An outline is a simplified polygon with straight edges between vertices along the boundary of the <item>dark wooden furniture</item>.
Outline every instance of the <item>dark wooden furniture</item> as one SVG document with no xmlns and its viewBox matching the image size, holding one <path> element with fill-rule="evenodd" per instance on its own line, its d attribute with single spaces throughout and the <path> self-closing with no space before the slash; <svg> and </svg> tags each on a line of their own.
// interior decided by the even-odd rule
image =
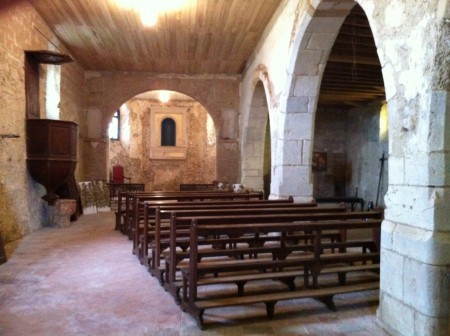
<svg viewBox="0 0 450 336">
<path fill-rule="evenodd" d="M 179 189 L 181 191 L 193 191 L 210 190 L 214 190 L 215 186 L 215 185 L 211 183 L 212 184 L 180 184 Z"/>
<path fill-rule="evenodd" d="M 155 192 L 131 193 L 119 193 L 119 201 L 120 207 L 116 215 L 116 226 L 118 222 L 122 232 L 128 235 L 131 240 L 132 238 L 132 217 L 139 218 L 143 213 L 138 212 L 138 200 L 143 201 L 161 202 L 174 201 L 182 202 L 187 201 L 206 201 L 243 200 L 252 200 L 256 199 L 263 200 L 263 192 L 247 192 L 239 193 L 220 191 L 192 191 L 188 192 L 174 191 L 153 191 Z M 123 208 L 123 201 L 125 205 Z M 122 216 L 123 218 L 123 225 L 122 222 Z"/>
<path fill-rule="evenodd" d="M 7 258 L 6 253 L 4 246 L 4 245 L 1 235 L 0 237 L 0 265 L 7 262 Z"/>
<path fill-rule="evenodd" d="M 374 219 L 379 220 L 382 215 L 380 212 L 349 212 L 344 208 L 329 212 L 322 208 L 323 212 L 317 211 L 309 211 L 287 214 L 272 213 L 266 214 L 234 215 L 210 216 L 196 216 L 195 219 L 199 224 L 218 225 L 229 224 L 236 224 L 244 227 L 248 225 L 267 223 L 284 223 L 339 220 L 343 221 L 367 219 Z M 194 217 L 191 216 L 181 217 L 174 213 L 171 218 L 170 226 L 169 253 L 165 258 L 165 274 L 164 285 L 167 290 L 176 298 L 179 291 L 179 283 L 177 284 L 176 274 L 178 269 L 178 262 L 183 259 L 177 252 L 179 249 L 186 250 L 192 247 L 189 240 L 185 239 L 189 232 L 189 228 Z M 331 234 L 332 241 L 336 241 L 336 234 Z M 345 237 L 342 232 L 338 232 L 339 236 Z"/>
<path fill-rule="evenodd" d="M 181 306 L 195 318 L 199 327 L 204 328 L 203 315 L 205 310 L 213 308 L 261 303 L 265 303 L 268 318 L 273 318 L 275 306 L 278 301 L 305 298 L 315 298 L 326 304 L 329 309 L 336 310 L 333 300 L 334 295 L 358 291 L 370 290 L 379 288 L 379 280 L 377 274 L 371 271 L 378 271 L 380 255 L 378 247 L 381 219 L 365 219 L 360 215 L 361 219 L 343 220 L 322 220 L 293 223 L 256 223 L 247 225 L 237 224 L 225 224 L 219 225 L 199 224 L 194 218 L 191 222 L 189 260 L 180 267 L 183 279 L 183 294 Z M 254 236 L 268 234 L 280 236 L 279 244 L 273 244 L 265 251 L 260 247 L 253 248 L 258 254 L 258 258 L 237 258 L 233 256 L 233 249 L 227 248 L 228 244 L 215 244 L 214 259 L 210 258 L 199 249 L 199 242 L 206 237 L 223 237 L 225 243 L 231 237 L 250 235 Z M 323 233 L 331 230 L 344 231 L 362 229 L 374 229 L 374 240 L 354 241 L 342 240 L 338 242 L 329 242 L 322 239 Z M 289 292 L 274 286 L 262 292 L 254 291 L 243 296 L 243 284 L 252 281 L 268 280 L 283 281 L 288 286 Z M 293 254 L 294 250 L 288 239 L 291 232 L 311 232 L 314 237 L 311 244 L 296 245 L 301 253 Z M 219 291 L 210 290 L 204 291 L 199 295 L 200 286 L 212 284 L 221 284 L 235 282 L 241 289 L 236 292 L 230 291 L 225 295 Z M 345 275 L 350 272 L 364 272 L 366 282 L 347 283 Z M 338 274 L 338 282 L 320 286 L 320 275 L 325 273 Z M 252 247 L 245 246 L 237 253 L 252 253 Z M 294 281 L 298 276 L 304 280 L 299 289 Z M 330 249 L 340 250 L 336 253 L 329 253 Z M 309 281 L 311 276 L 313 280 L 311 287 Z"/>
<path fill-rule="evenodd" d="M 316 199 L 316 202 L 320 204 L 321 203 L 342 203 L 349 204 L 352 211 L 355 210 L 357 204 L 360 208 L 360 211 L 364 211 L 364 206 L 365 202 L 363 198 L 355 197 L 321 197 Z"/>
<path fill-rule="evenodd" d="M 54 205 L 56 201 L 59 197 L 56 193 L 56 189 L 71 178 L 74 174 L 77 162 L 77 124 L 69 121 L 42 119 L 27 119 L 26 123 L 27 141 L 27 165 L 29 173 L 35 180 L 46 188 L 47 193 L 42 198 L 47 201 L 49 205 Z"/>
</svg>

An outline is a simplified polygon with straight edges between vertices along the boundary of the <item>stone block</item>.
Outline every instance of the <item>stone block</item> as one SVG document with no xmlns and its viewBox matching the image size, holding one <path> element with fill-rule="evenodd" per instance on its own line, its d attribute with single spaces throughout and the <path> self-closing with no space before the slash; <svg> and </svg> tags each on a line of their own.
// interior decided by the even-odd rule
<svg viewBox="0 0 450 336">
<path fill-rule="evenodd" d="M 404 178 L 405 170 L 405 166 L 404 157 L 400 157 L 391 155 L 389 155 L 389 161 L 388 165 L 389 173 L 389 180 L 390 184 L 397 185 L 401 185 L 405 184 L 405 176 Z"/>
<path fill-rule="evenodd" d="M 382 248 L 381 251 L 381 264 L 382 266 L 380 272 L 380 288 L 386 293 L 390 295 L 390 296 L 399 300 L 403 300 L 403 294 L 404 290 L 403 288 L 404 266 L 404 257 L 396 252 Z"/>
<path fill-rule="evenodd" d="M 432 186 L 436 186 L 441 187 L 450 185 L 450 174 L 447 172 L 450 172 L 450 156 L 444 152 L 434 152 L 427 154 L 428 163 L 427 170 L 427 185 Z"/>
<path fill-rule="evenodd" d="M 261 170 L 262 168 L 262 160 L 257 160 L 249 158 L 245 158 L 244 161 L 244 165 L 247 170 Z"/>
<path fill-rule="evenodd" d="M 263 188 L 263 181 L 262 177 L 258 177 L 254 176 L 254 177 L 247 176 L 243 182 L 243 184 L 246 188 L 258 190 L 262 190 Z"/>
<path fill-rule="evenodd" d="M 286 114 L 296 113 L 308 113 L 309 109 L 309 104 L 310 98 L 306 96 L 303 96 L 299 97 L 289 97 L 289 101 L 288 99 Z"/>
<path fill-rule="evenodd" d="M 441 267 L 425 264 L 414 259 L 406 258 L 404 262 L 404 302 L 409 305 L 422 314 L 431 317 L 436 317 L 440 318 L 448 316 L 448 293 L 447 265 Z"/>
<path fill-rule="evenodd" d="M 283 158 L 283 163 L 287 165 L 300 165 L 302 160 L 302 142 L 300 141 L 286 141 L 284 142 L 283 153 L 284 153 Z"/>
<path fill-rule="evenodd" d="M 387 250 L 391 250 L 392 248 L 393 231 L 395 230 L 396 224 L 392 222 L 385 219 L 382 223 L 381 236 L 381 247 Z"/>
<path fill-rule="evenodd" d="M 450 192 L 449 188 L 435 188 L 432 192 L 432 196 L 430 196 L 434 199 L 435 209 L 435 230 L 442 233 L 446 232 L 450 232 L 450 223 L 449 219 L 450 209 Z"/>
<path fill-rule="evenodd" d="M 435 152 L 442 151 L 446 148 L 450 148 L 450 137 L 444 135 L 450 133 L 450 123 L 445 120 L 446 116 L 446 112 L 447 106 L 450 106 L 450 96 L 447 91 L 441 91 L 437 92 L 432 92 L 431 99 L 430 124 L 430 131 L 427 144 L 430 151 Z"/>
<path fill-rule="evenodd" d="M 309 167 L 305 166 L 284 166 L 279 166 L 274 169 L 274 176 L 276 175 L 282 183 L 279 183 L 279 189 L 276 193 L 282 195 L 303 196 L 312 196 L 312 187 L 309 176 Z"/>
<path fill-rule="evenodd" d="M 340 28 L 345 17 L 316 17 L 311 20 L 311 22 L 307 29 L 308 34 L 309 33 L 334 33 L 338 32 Z"/>
<path fill-rule="evenodd" d="M 415 314 L 414 310 L 399 300 L 390 296 L 390 295 L 384 292 L 383 287 L 381 287 L 380 294 L 380 305 L 377 311 L 377 317 L 381 325 L 388 330 L 389 333 L 393 335 L 414 335 Z"/>
<path fill-rule="evenodd" d="M 414 327 L 415 331 L 414 335 L 421 336 L 431 336 L 429 335 L 438 336 L 446 336 L 450 335 L 450 328 L 449 317 L 447 316 L 442 317 L 438 318 L 436 317 L 432 317 L 416 312 L 415 317 L 415 323 Z"/>
<path fill-rule="evenodd" d="M 418 153 L 414 155 L 408 155 L 404 157 L 405 168 L 404 171 L 405 180 L 405 184 L 410 185 L 418 185 L 425 186 L 429 185 L 429 173 L 428 175 L 429 167 L 429 156 L 425 153 Z"/>
<path fill-rule="evenodd" d="M 394 222 L 401 223 L 411 223 L 412 226 L 431 231 L 436 230 L 435 215 L 436 199 L 434 196 L 434 190 L 426 187 L 410 186 L 395 186 L 391 184 L 385 198 L 387 208 L 385 214 L 385 218 Z"/>
<path fill-rule="evenodd" d="M 435 232 L 398 223 L 393 233 L 393 244 L 392 249 L 398 253 L 409 257 L 426 264 L 443 265 L 450 264 L 450 232 Z"/>
<path fill-rule="evenodd" d="M 337 35 L 337 33 L 313 33 L 307 47 L 308 50 L 322 50 L 326 52 L 324 53 L 329 53 L 326 51 L 331 50 Z"/>
<path fill-rule="evenodd" d="M 320 62 L 322 57 L 322 50 L 300 50 L 298 56 L 297 64 L 294 75 L 319 75 L 318 68 Z M 309 41 L 308 46 L 312 43 Z"/>
<path fill-rule="evenodd" d="M 284 140 L 310 140 L 312 136 L 313 128 L 313 124 L 312 115 L 308 113 L 302 113 L 298 114 L 290 114 L 286 116 L 285 124 L 285 128 L 283 136 L 284 136 Z"/>
<path fill-rule="evenodd" d="M 318 96 L 318 92 L 320 87 L 320 83 L 319 76 L 298 76 L 300 77 L 296 77 L 295 81 L 293 94 L 297 97 L 310 96 Z"/>
<path fill-rule="evenodd" d="M 302 143 L 302 156 L 301 163 L 304 165 L 310 165 L 311 163 L 311 141 L 309 140 L 303 140 Z"/>
</svg>

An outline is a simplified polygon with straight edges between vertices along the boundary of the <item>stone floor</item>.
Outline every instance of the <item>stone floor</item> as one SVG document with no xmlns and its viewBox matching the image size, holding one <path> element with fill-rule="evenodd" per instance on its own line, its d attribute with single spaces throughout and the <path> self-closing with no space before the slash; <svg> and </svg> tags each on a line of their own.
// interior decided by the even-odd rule
<svg viewBox="0 0 450 336">
<path fill-rule="evenodd" d="M 131 241 L 114 229 L 112 212 L 83 216 L 69 227 L 62 229 L 46 228 L 25 237 L 20 243 L 6 264 L 0 265 L 0 335 L 206 335 L 357 335 L 361 336 L 387 335 L 376 323 L 376 311 L 378 304 L 378 291 L 336 296 L 335 301 L 338 312 L 328 311 L 323 304 L 311 299 L 281 302 L 276 305 L 274 320 L 266 320 L 264 304 L 206 311 L 204 318 L 206 327 L 204 331 L 199 330 L 190 315 L 183 313 L 170 296 L 136 259 L 131 252 Z"/>
</svg>

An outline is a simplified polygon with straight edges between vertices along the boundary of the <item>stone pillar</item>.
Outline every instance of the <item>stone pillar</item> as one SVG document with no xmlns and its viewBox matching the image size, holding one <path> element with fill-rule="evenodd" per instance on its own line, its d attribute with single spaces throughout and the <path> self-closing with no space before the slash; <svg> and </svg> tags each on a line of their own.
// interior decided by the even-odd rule
<svg viewBox="0 0 450 336">
<path fill-rule="evenodd" d="M 238 176 L 239 168 L 239 148 L 237 140 L 231 140 L 219 139 L 217 143 L 217 180 L 226 182 L 231 183 L 235 183 L 240 181 L 240 177 Z"/>
<path fill-rule="evenodd" d="M 449 281 L 450 249 L 450 194 L 448 177 L 449 167 L 448 137 L 450 130 L 447 107 L 448 92 L 433 92 L 430 97 L 431 105 L 420 111 L 404 106 L 404 101 L 397 99 L 389 101 L 390 154 L 389 159 L 389 188 L 385 200 L 387 208 L 382 228 L 381 247 L 381 261 L 380 304 L 377 314 L 380 324 L 393 335 L 440 336 L 449 336 Z M 412 102 L 420 107 L 420 102 Z M 417 120 L 415 113 L 420 114 Z"/>
</svg>

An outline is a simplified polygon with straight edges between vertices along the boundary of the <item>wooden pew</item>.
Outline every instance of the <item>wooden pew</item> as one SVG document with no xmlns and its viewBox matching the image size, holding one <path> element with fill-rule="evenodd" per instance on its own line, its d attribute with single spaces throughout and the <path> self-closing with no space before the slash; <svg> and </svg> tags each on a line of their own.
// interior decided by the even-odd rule
<svg viewBox="0 0 450 336">
<path fill-rule="evenodd" d="M 143 201 L 160 202 L 172 201 L 183 202 L 189 201 L 191 202 L 196 201 L 217 200 L 215 201 L 234 200 L 250 200 L 254 199 L 259 200 L 263 200 L 263 192 L 246 192 L 240 193 L 230 192 L 204 191 L 186 192 L 170 191 L 168 192 L 133 193 L 131 193 L 126 199 L 125 215 L 124 217 L 125 233 L 128 234 L 129 239 L 133 239 L 133 235 L 135 234 L 135 230 L 138 226 L 139 219 L 143 218 L 143 208 L 139 208 L 139 203 Z M 135 250 L 135 246 L 133 246 L 133 251 Z"/>
<path fill-rule="evenodd" d="M 379 279 L 373 280 L 373 274 L 367 278 L 371 281 L 365 283 L 347 284 L 341 275 L 350 272 L 379 270 L 379 252 L 378 248 L 381 219 L 361 219 L 347 220 L 322 220 L 293 223 L 282 223 L 226 224 L 217 225 L 199 224 L 194 218 L 191 223 L 189 260 L 181 268 L 183 279 L 183 298 L 181 304 L 196 320 L 199 327 L 203 329 L 203 314 L 206 309 L 247 304 L 265 303 L 268 318 L 273 318 L 275 305 L 278 301 L 303 298 L 315 298 L 325 303 L 329 309 L 336 310 L 333 300 L 334 295 L 357 291 L 369 290 L 379 288 Z M 270 253 L 272 257 L 253 259 L 230 259 L 230 249 L 217 248 L 212 261 L 207 258 L 198 247 L 203 237 L 216 236 L 226 237 L 248 235 L 275 233 L 282 238 L 277 246 L 272 246 Z M 244 296 L 242 289 L 220 298 L 211 290 L 199 297 L 198 292 L 199 286 L 232 282 L 241 283 L 271 279 L 277 280 L 302 276 L 304 280 L 303 288 L 298 289 L 291 285 L 289 287 L 290 291 L 281 290 L 273 285 L 271 291 L 262 293 L 253 292 Z M 365 251 L 368 242 L 348 241 L 332 243 L 323 241 L 321 237 L 323 232 L 331 230 L 345 231 L 363 229 L 372 229 L 374 233 L 370 252 Z M 291 258 L 276 257 L 289 255 L 291 251 L 285 240 L 290 232 L 307 231 L 314 233 L 313 245 L 305 245 L 305 253 Z M 339 281 L 326 288 L 321 288 L 319 281 L 321 273 L 337 273 Z M 339 253 L 325 252 L 331 248 L 341 249 Z M 308 275 L 313 277 L 313 287 L 309 286 Z M 229 260 L 216 260 L 220 253 Z M 350 248 L 361 247 L 359 251 L 345 251 Z M 228 272 L 240 272 L 229 276 Z M 205 277 L 209 274 L 215 274 L 215 277 Z"/>
<path fill-rule="evenodd" d="M 231 216 L 273 214 L 279 214 L 319 212 L 345 211 L 345 208 L 338 207 L 319 209 L 312 203 L 287 203 L 266 201 L 257 203 L 226 204 L 202 205 L 197 205 L 190 207 L 180 207 L 176 205 L 170 206 L 165 205 L 157 206 L 146 204 L 142 238 L 139 247 L 139 254 L 142 258 L 143 264 L 148 265 L 148 254 L 149 244 L 151 241 L 152 258 L 149 267 L 150 272 L 155 276 L 160 277 L 160 260 L 161 252 L 169 246 L 169 225 L 166 225 L 165 238 L 160 236 L 162 231 L 161 222 L 170 220 L 172 212 L 176 212 L 178 216 L 187 217 L 210 216 L 222 216 L 226 215 Z M 154 219 L 150 223 L 150 219 Z"/>
<path fill-rule="evenodd" d="M 299 213 L 283 214 L 277 213 L 238 215 L 207 216 L 209 215 L 195 217 L 196 221 L 200 224 L 218 225 L 223 224 L 236 224 L 244 226 L 256 223 L 271 223 L 275 222 L 282 223 L 313 221 L 347 220 L 356 219 L 380 219 L 382 215 L 380 212 L 349 212 L 344 208 L 335 208 L 328 210 L 330 208 L 316 208 L 316 210 L 310 209 L 297 212 Z M 165 266 L 164 285 L 167 290 L 177 299 L 180 288 L 180 283 L 176 280 L 177 265 L 184 257 L 181 252 L 177 252 L 177 247 L 181 247 L 184 249 L 191 247 L 190 241 L 185 239 L 186 235 L 189 235 L 189 229 L 193 216 L 180 217 L 175 213 L 171 216 L 170 227 L 169 252 L 165 257 Z M 343 236 L 343 231 L 338 234 L 335 233 L 327 234 L 327 237 L 333 241 Z"/>
<path fill-rule="evenodd" d="M 155 230 L 159 230 L 161 221 L 170 220 L 170 213 L 173 211 L 183 211 L 190 210 L 203 212 L 207 210 L 234 209 L 269 208 L 276 208 L 292 206 L 299 207 L 315 206 L 315 203 L 293 203 L 293 198 L 291 197 L 285 200 L 240 200 L 208 201 L 177 202 L 173 203 L 154 202 L 144 201 L 138 203 L 138 213 L 133 220 L 133 227 L 139 229 L 134 229 L 133 238 L 133 253 L 138 255 L 142 264 L 148 265 L 148 249 L 149 241 L 153 240 L 154 236 L 149 236 L 149 231 L 153 234 Z M 141 209 L 145 212 L 141 223 Z M 148 211 L 146 216 L 145 211 Z"/>
<path fill-rule="evenodd" d="M 214 190 L 215 186 L 213 183 L 209 184 L 204 184 L 192 183 L 190 184 L 180 184 L 179 189 L 181 191 L 191 191 L 210 190 Z"/>
<path fill-rule="evenodd" d="M 247 192 L 239 193 L 219 191 L 192 191 L 188 192 L 172 191 L 152 191 L 154 192 L 134 193 L 119 193 L 121 200 L 121 204 L 125 204 L 118 210 L 120 218 L 123 218 L 123 223 L 121 226 L 121 231 L 132 239 L 132 236 L 130 230 L 132 224 L 131 219 L 133 215 L 134 209 L 137 209 L 137 201 L 133 198 L 138 197 L 142 200 L 152 201 L 154 202 L 158 201 L 162 202 L 167 201 L 177 201 L 179 202 L 188 201 L 219 200 L 237 200 L 235 199 L 248 200 L 256 199 L 263 200 L 263 192 Z"/>
</svg>

